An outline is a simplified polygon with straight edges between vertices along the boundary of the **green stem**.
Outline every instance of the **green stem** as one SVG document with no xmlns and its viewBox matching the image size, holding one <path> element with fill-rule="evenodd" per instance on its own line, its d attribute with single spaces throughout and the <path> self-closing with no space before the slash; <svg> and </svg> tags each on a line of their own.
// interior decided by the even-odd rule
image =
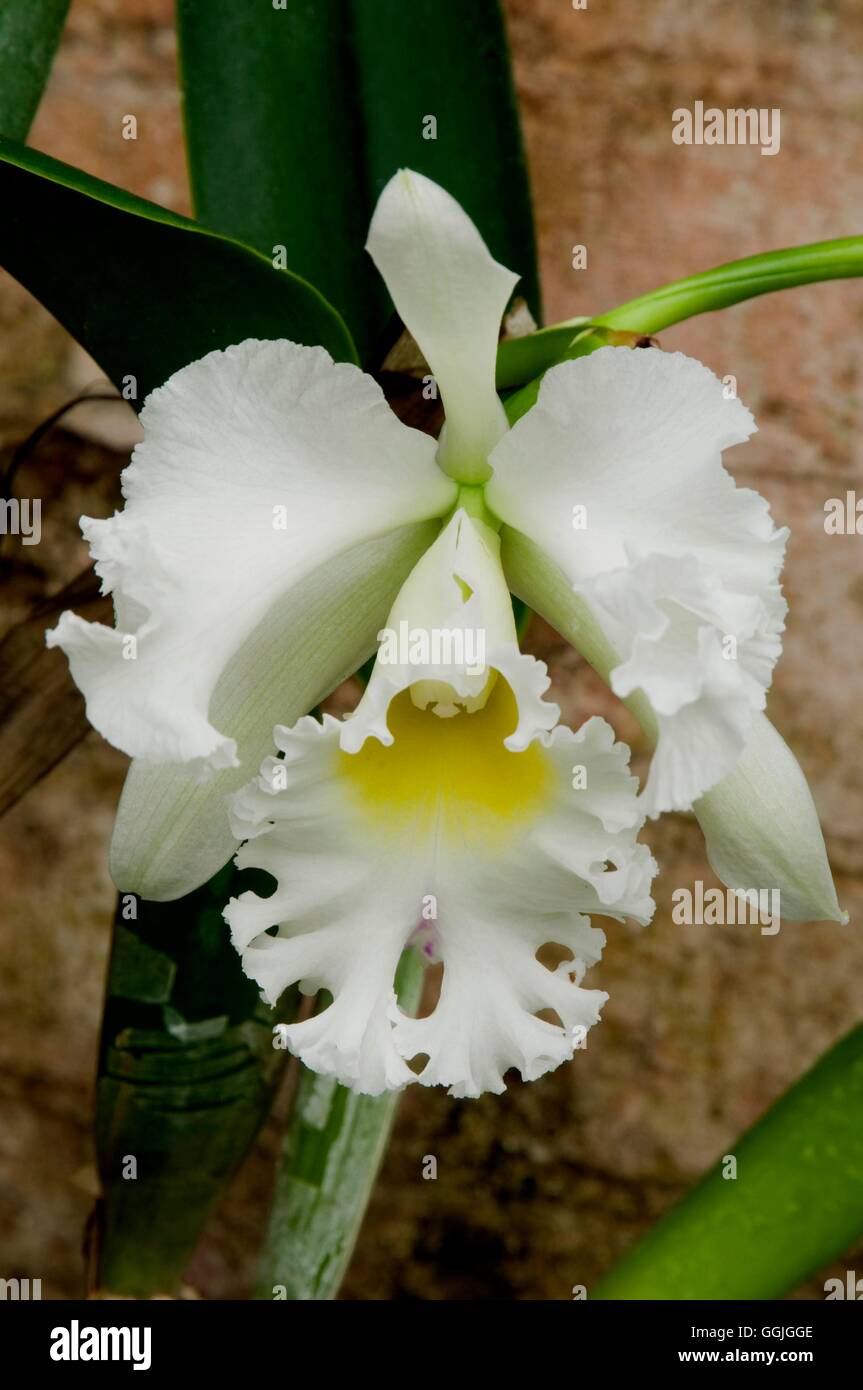
<svg viewBox="0 0 863 1390">
<path fill-rule="evenodd" d="M 768 252 L 725 264 L 660 288 L 594 318 L 593 322 L 607 327 L 647 334 L 654 333 L 700 313 L 711 312 L 769 292 L 832 279 L 851 278 L 863 275 L 863 235 Z"/>
<path fill-rule="evenodd" d="M 257 1296 L 262 1299 L 318 1301 L 335 1299 L 350 1258 L 388 1141 L 400 1097 L 399 1091 L 373 1096 L 355 1094 L 329 1078 L 304 1070 L 285 1136 L 283 1154 L 262 1262 Z M 401 1008 L 413 1014 L 419 1003 L 424 971 L 420 952 L 410 949 L 404 953 L 397 973 L 396 990 Z"/>
<path fill-rule="evenodd" d="M 767 1111 L 761 1120 L 720 1159 L 710 1173 L 635 1246 L 589 1295 L 602 1300 L 775 1299 L 795 1288 L 809 1274 L 841 1256 L 863 1232 L 863 1026 L 858 1026 L 832 1049 Z"/>
<path fill-rule="evenodd" d="M 512 424 L 536 399 L 539 382 L 528 377 L 539 377 L 548 367 L 601 346 L 601 334 L 583 334 L 588 323 L 600 328 L 650 335 L 701 313 L 712 312 L 773 291 L 829 280 L 863 276 L 863 235 L 772 251 L 735 261 L 666 285 L 588 320 L 578 318 L 557 324 L 525 337 L 500 343 L 497 362 L 497 383 L 500 390 L 529 381 L 522 391 L 509 398 L 506 409 Z"/>
<path fill-rule="evenodd" d="M 496 385 L 499 391 L 521 385 L 563 358 L 578 331 L 592 321 L 588 317 L 566 321 L 536 331 L 521 337 L 505 339 L 498 346 L 496 365 Z"/>
</svg>

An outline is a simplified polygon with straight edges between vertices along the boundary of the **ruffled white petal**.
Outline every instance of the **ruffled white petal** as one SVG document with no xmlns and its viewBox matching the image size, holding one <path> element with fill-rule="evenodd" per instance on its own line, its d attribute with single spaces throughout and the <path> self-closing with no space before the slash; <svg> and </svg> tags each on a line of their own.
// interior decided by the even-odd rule
<svg viewBox="0 0 863 1390">
<path fill-rule="evenodd" d="M 611 672 L 611 688 L 624 699 L 639 689 L 647 696 L 656 715 L 658 739 L 643 797 L 647 814 L 689 807 L 706 786 L 712 786 L 724 776 L 741 750 L 754 711 L 765 707 L 765 688 L 781 649 L 784 604 L 778 594 L 771 599 L 772 612 L 762 599 L 728 592 L 719 576 L 691 556 L 650 555 L 641 558 L 633 554 L 628 567 L 595 576 L 577 587 L 623 660 Z"/>
<path fill-rule="evenodd" d="M 431 708 L 441 717 L 457 717 L 459 711 L 481 708 L 497 676 L 503 676 L 516 696 L 518 723 L 505 740 L 507 749 L 524 749 L 538 733 L 552 729 L 560 716 L 558 706 L 542 698 L 550 684 L 545 665 L 519 652 L 511 600 L 501 568 L 499 537 L 488 527 L 459 508 L 403 584 L 379 638 L 378 657 L 369 683 L 354 714 L 342 726 L 341 747 L 355 754 L 370 736 L 389 746 L 394 740 L 387 723 L 388 709 L 397 695 L 409 688 L 418 708 Z"/>
<path fill-rule="evenodd" d="M 704 366 L 679 354 L 611 347 L 551 370 L 544 379 L 538 402 L 495 447 L 485 498 L 496 513 L 541 548 L 581 597 L 617 659 L 608 672 L 614 690 L 623 696 L 642 691 L 657 717 L 658 745 L 643 801 L 648 814 L 691 807 L 695 799 L 732 769 L 743 749 L 754 714 L 762 708 L 780 647 L 786 607 L 778 583 L 787 532 L 774 529 L 765 500 L 750 490 L 738 488 L 721 463 L 721 450 L 748 437 L 755 427 L 750 414 Z"/>
<path fill-rule="evenodd" d="M 504 1073 L 514 1066 L 529 1080 L 568 1059 L 598 1016 L 605 994 L 582 988 L 582 976 L 600 954 L 605 936 L 588 921 L 589 912 L 647 921 L 653 911 L 648 889 L 656 865 L 636 839 L 641 819 L 625 750 L 602 720 L 592 719 L 577 735 L 562 727 L 523 754 L 496 747 L 505 764 L 502 786 L 509 787 L 523 759 L 542 759 L 530 772 L 543 784 L 539 803 L 518 807 L 507 833 L 502 833 L 493 809 L 467 784 L 461 809 L 443 803 L 441 788 L 451 775 L 431 745 L 423 765 L 427 794 L 380 814 L 359 796 L 350 770 L 355 758 L 339 751 L 339 723 L 326 717 L 321 725 L 308 718 L 275 734 L 285 758 L 267 760 L 256 783 L 234 800 L 234 833 L 248 837 L 237 863 L 266 869 L 278 883 L 270 899 L 245 892 L 225 912 L 245 968 L 272 1004 L 292 982 L 330 991 L 334 1001 L 314 1018 L 282 1029 L 287 1044 L 306 1064 L 361 1092 L 376 1093 L 415 1081 L 447 1085 L 454 1096 L 504 1090 Z M 399 1010 L 392 991 L 396 964 L 421 921 L 444 965 L 440 1002 L 428 1019 L 410 1019 Z M 539 963 L 535 953 L 549 941 L 571 953 L 555 971 Z M 586 785 L 573 789 L 573 767 L 585 769 Z M 376 758 L 397 758 L 400 740 L 390 749 L 377 748 Z M 433 714 L 413 712 L 411 719 L 435 722 Z M 428 903 L 435 905 L 432 921 L 422 921 Z M 537 1016 L 551 1010 L 557 1021 Z"/>
<path fill-rule="evenodd" d="M 580 986 L 587 968 L 598 960 L 606 937 L 588 923 L 590 913 L 649 922 L 654 908 L 648 890 L 656 867 L 646 847 L 635 842 L 640 820 L 634 797 L 635 781 L 627 776 L 628 752 L 603 720 L 593 718 L 576 734 L 559 725 L 544 752 L 554 770 L 558 794 L 553 805 L 524 839 L 512 846 L 508 861 L 464 857 L 441 866 L 439 954 L 445 965 L 439 1005 L 428 1018 L 398 1020 L 398 1044 L 406 1057 L 428 1056 L 419 1082 L 446 1085 L 454 1096 L 503 1091 L 505 1070 L 513 1066 L 529 1081 L 567 1061 L 595 1022 L 607 995 Z M 571 956 L 552 972 L 537 960 L 536 952 L 549 941 L 570 950 Z M 585 766 L 589 785 L 582 792 L 571 789 L 573 766 Z M 562 1026 L 536 1016 L 542 1010 L 553 1010 Z"/>
<path fill-rule="evenodd" d="M 400 875 L 384 844 L 374 842 L 345 812 L 344 795 L 338 781 L 338 721 L 326 715 L 320 725 L 311 717 L 302 718 L 291 732 L 279 726 L 274 735 L 286 758 L 265 760 L 257 783 L 235 795 L 232 825 L 237 838 L 251 837 L 237 855 L 237 865 L 264 868 L 277 879 L 276 893 L 263 900 L 249 891 L 231 902 L 225 914 L 246 973 L 260 984 L 264 998 L 273 1005 L 290 983 L 302 982 L 305 992 L 328 989 L 334 1002 L 314 1019 L 282 1029 L 290 1048 L 313 1070 L 334 1076 L 343 1084 L 374 1094 L 405 1085 L 414 1078 L 396 1047 L 389 1015 L 395 1006 L 394 976 L 406 939 L 420 912 L 407 876 Z M 374 883 L 387 886 L 384 912 L 380 890 L 371 892 Z M 278 925 L 278 936 L 265 934 Z"/>
<path fill-rule="evenodd" d="M 778 889 L 782 919 L 799 921 L 825 920 L 848 921 L 848 914 L 839 907 L 816 808 L 804 774 L 786 743 L 764 715 L 758 714 L 753 721 L 744 753 L 733 771 L 696 803 L 694 810 L 704 833 L 709 863 L 723 882 L 734 889 Z"/>
<path fill-rule="evenodd" d="M 444 189 L 419 173 L 403 169 L 393 176 L 382 192 L 371 223 L 367 247 L 388 288 L 400 316 L 422 350 L 440 389 L 447 420 L 441 448 L 441 465 L 461 482 L 479 482 L 488 476 L 487 455 L 506 428 L 506 421 L 495 387 L 495 362 L 502 315 L 518 277 L 493 259 L 474 224 L 461 207 Z"/>
<path fill-rule="evenodd" d="M 434 441 L 402 425 L 390 411 L 378 386 L 354 366 L 334 363 L 324 350 L 290 343 L 249 340 L 186 366 L 149 397 L 140 417 L 146 434 L 123 475 L 125 509 L 108 520 L 81 520 L 105 591 L 113 593 L 117 627 L 112 630 L 65 613 L 47 641 L 65 649 L 94 727 L 123 751 L 153 763 L 196 762 L 203 773 L 237 765 L 236 736 L 211 722 L 209 706 L 216 684 L 231 658 L 279 600 L 290 601 L 291 590 L 331 558 L 360 543 L 407 524 L 442 514 L 453 501 L 454 487 L 436 465 Z"/>
<path fill-rule="evenodd" d="M 696 801 L 693 809 L 701 825 L 711 866 L 725 885 L 737 889 L 778 889 L 782 916 L 789 920 L 845 920 L 845 915 L 839 906 L 814 802 L 803 773 L 789 748 L 762 712 L 753 716 L 744 751 L 733 770 Z M 502 559 L 511 590 L 535 610 L 543 612 L 555 629 L 581 650 L 605 679 L 618 660 L 582 598 L 572 589 L 557 566 L 531 540 L 506 527 L 502 536 Z M 657 717 L 639 690 L 625 700 L 653 743 L 657 737 Z M 691 749 L 693 760 L 702 755 L 701 747 Z"/>
</svg>

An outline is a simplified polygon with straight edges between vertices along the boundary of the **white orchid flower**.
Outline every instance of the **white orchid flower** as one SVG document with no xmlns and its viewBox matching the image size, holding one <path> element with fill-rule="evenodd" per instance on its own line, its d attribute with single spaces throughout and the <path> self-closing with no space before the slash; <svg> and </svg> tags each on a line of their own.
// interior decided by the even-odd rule
<svg viewBox="0 0 863 1390">
<path fill-rule="evenodd" d="M 406 643 L 393 664 L 379 658 L 360 706 L 348 720 L 306 718 L 274 733 L 282 758 L 266 759 L 257 782 L 233 798 L 233 832 L 246 842 L 237 863 L 267 870 L 278 882 L 272 897 L 243 893 L 225 912 L 246 970 L 273 1005 L 290 983 L 331 992 L 334 1001 L 319 1016 L 281 1029 L 285 1043 L 311 1068 L 370 1094 L 416 1081 L 446 1085 L 460 1097 L 503 1090 L 505 1070 L 514 1067 L 531 1080 L 570 1057 L 598 1016 L 605 994 L 580 987 L 584 971 L 600 956 L 605 936 L 587 920 L 590 913 L 649 921 L 654 860 L 636 838 L 642 819 L 626 751 L 603 720 L 590 719 L 577 734 L 557 724 L 558 708 L 542 699 L 549 682 L 543 664 L 518 652 L 511 602 L 500 565 L 498 535 L 460 508 L 409 576 L 394 604 L 385 630 Z M 397 1007 L 392 983 L 401 954 L 413 936 L 445 967 L 439 1002 L 429 1018 L 409 1019 Z M 539 962 L 536 951 L 549 941 L 566 949 L 568 956 L 554 971 Z M 486 660 L 465 659 L 464 635 L 482 633 Z M 442 634 L 452 651 L 424 650 Z M 418 1074 L 407 1063 L 420 1053 L 428 1059 Z M 536 1016 L 551 1009 L 559 1023 Z"/>
<path fill-rule="evenodd" d="M 439 443 L 399 423 L 372 378 L 297 343 L 248 341 L 185 367 L 149 398 L 141 415 L 145 436 L 123 478 L 126 509 L 109 520 L 81 523 L 118 618 L 114 631 L 65 613 L 48 641 L 65 649 L 94 726 L 133 757 L 112 844 L 112 871 L 119 886 L 159 900 L 178 896 L 208 879 L 244 839 L 238 862 L 268 869 L 279 885 L 270 899 L 244 894 L 227 912 L 245 967 L 273 1001 L 290 981 L 330 991 L 334 1001 L 318 1016 L 287 1029 L 287 1041 L 309 1065 L 369 1092 L 417 1080 L 410 1059 L 428 1057 L 418 1079 L 471 1095 L 500 1088 L 510 1065 L 532 1078 L 571 1055 L 577 1033 L 595 1020 L 603 996 L 580 986 L 603 941 L 585 913 L 649 918 L 652 859 L 635 840 L 643 815 L 693 808 L 703 822 L 713 865 L 731 887 L 780 887 L 785 917 L 840 917 L 815 809 L 795 760 L 761 713 L 781 643 L 785 607 L 778 584 L 785 540 L 758 494 L 737 487 L 722 466 L 721 451 L 752 433 L 752 416 L 705 367 L 678 354 L 610 347 L 547 372 L 536 405 L 510 430 L 493 382 L 499 326 L 517 277 L 494 261 L 460 205 L 430 180 L 404 170 L 382 192 L 367 246 L 439 386 L 447 418 Z M 575 734 L 557 725 L 543 665 L 518 652 L 508 586 L 568 637 L 636 712 L 657 745 L 646 786 L 637 801 L 625 751 L 599 719 Z M 394 964 L 411 938 L 445 961 L 441 1001 L 429 1019 L 403 1017 L 393 998 Z M 347 721 L 301 717 L 373 652 L 377 639 L 394 643 L 395 659 L 382 652 L 357 712 Z M 536 949 L 551 940 L 570 953 L 556 972 L 537 962 Z M 434 652 L 433 633 L 462 636 L 461 654 Z"/>
</svg>

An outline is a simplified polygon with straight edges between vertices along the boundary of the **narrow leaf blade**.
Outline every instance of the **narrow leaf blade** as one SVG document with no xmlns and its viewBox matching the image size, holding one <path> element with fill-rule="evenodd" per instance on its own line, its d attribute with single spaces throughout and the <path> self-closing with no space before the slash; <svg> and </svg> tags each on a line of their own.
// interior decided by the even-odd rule
<svg viewBox="0 0 863 1390">
<path fill-rule="evenodd" d="M 407 165 L 440 183 L 460 202 L 478 226 L 494 257 L 523 277 L 517 292 L 525 297 L 537 322 L 541 314 L 530 192 L 502 13 L 497 0 L 411 0 L 350 0 L 358 65 L 359 103 L 363 113 L 371 201 L 400 166 Z"/>
<path fill-rule="evenodd" d="M 238 238 L 270 257 L 278 246 L 285 247 L 288 267 L 318 287 L 344 316 L 366 358 L 386 312 L 386 298 L 363 251 L 370 216 L 365 181 L 362 117 L 356 106 L 349 22 L 342 0 L 317 0 L 277 9 L 270 5 L 238 5 L 235 0 L 178 0 L 177 16 L 187 153 L 196 218 L 209 227 Z"/>
<path fill-rule="evenodd" d="M 392 306 L 363 249 L 373 208 L 384 183 L 401 166 L 411 166 L 439 181 L 466 207 L 497 257 L 523 276 L 522 292 L 539 318 L 539 296 L 530 198 L 501 12 L 496 0 L 411 0 L 317 0 L 313 5 L 295 0 L 284 9 L 237 6 L 233 0 L 180 0 L 178 13 L 188 157 L 196 214 L 207 225 L 242 238 L 269 256 L 281 244 L 292 269 L 312 281 L 344 315 L 366 364 L 377 368 L 386 351 Z"/>
<path fill-rule="evenodd" d="M 728 1151 L 736 1160 L 736 1178 L 725 1177 L 723 1160 L 630 1251 L 590 1295 L 594 1299 L 774 1299 L 794 1289 L 806 1276 L 841 1255 L 863 1233 L 863 1026 L 859 1026 L 829 1051 Z"/>
<path fill-rule="evenodd" d="M 66 20 L 70 0 L 4 0 L 0 15 L 0 134 L 15 139 L 25 140 L 45 87 Z"/>
</svg>

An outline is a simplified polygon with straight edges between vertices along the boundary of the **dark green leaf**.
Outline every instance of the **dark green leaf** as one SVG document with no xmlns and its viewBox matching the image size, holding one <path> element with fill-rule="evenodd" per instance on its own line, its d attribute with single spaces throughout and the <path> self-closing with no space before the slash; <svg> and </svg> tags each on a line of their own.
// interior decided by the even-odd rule
<svg viewBox="0 0 863 1390">
<path fill-rule="evenodd" d="M 371 336 L 386 314 L 386 296 L 363 249 L 368 227 L 368 201 L 365 183 L 362 116 L 355 103 L 349 20 L 343 0 L 292 0 L 287 9 L 276 9 L 270 4 L 237 4 L 235 0 L 179 0 L 177 11 L 188 164 L 196 217 L 206 225 L 238 238 L 271 258 L 275 247 L 286 247 L 289 267 L 313 284 L 342 312 L 367 358 Z"/>
<path fill-rule="evenodd" d="M 285 246 L 288 266 L 316 285 L 345 316 L 367 365 L 379 365 L 392 306 L 363 249 L 374 204 L 387 178 L 407 164 L 439 181 L 468 209 L 496 256 L 523 276 L 522 289 L 538 318 L 539 305 L 530 201 L 501 13 L 495 0 L 410 0 L 290 0 L 286 9 L 235 4 L 235 0 L 180 0 L 181 71 L 190 170 L 196 214 L 206 224 L 242 239 L 270 256 L 275 246 Z M 436 139 L 424 139 L 424 118 L 436 119 Z"/>
<path fill-rule="evenodd" d="M 863 1232 L 863 1025 L 830 1050 L 728 1151 L 736 1160 L 736 1178 L 723 1176 L 723 1160 L 622 1260 L 589 1296 L 601 1299 L 773 1299 L 793 1290 L 807 1275 L 842 1255 Z"/>
<path fill-rule="evenodd" d="M 25 140 L 48 78 L 55 53 L 63 31 L 70 0 L 4 0 L 0 12 L 0 134 L 15 139 Z"/>
<path fill-rule="evenodd" d="M 250 337 L 288 337 L 307 344 L 321 343 L 338 359 L 355 360 L 353 346 L 342 321 L 315 289 L 246 247 L 17 143 L 0 139 L 0 262 L 79 340 L 121 390 L 133 379 L 135 405 L 180 367 L 210 351 Z"/>
<path fill-rule="evenodd" d="M 530 195 L 502 13 L 496 0 L 410 0 L 351 0 L 359 79 L 358 101 L 363 117 L 372 203 L 398 167 L 409 166 L 439 182 L 460 202 L 475 221 L 495 257 L 523 277 L 516 293 L 524 295 L 538 322 L 540 307 Z M 429 116 L 436 121 L 436 139 L 424 139 L 424 121 Z"/>
<path fill-rule="evenodd" d="M 97 1083 L 97 1151 L 101 1179 L 99 1283 L 107 1291 L 143 1297 L 159 1293 L 175 1294 L 204 1223 L 251 1144 L 268 1111 L 285 1055 L 273 1047 L 273 1019 L 289 1016 L 295 1000 L 289 995 L 278 1015 L 261 1004 L 258 987 L 244 975 L 220 911 L 229 896 L 247 886 L 264 893 L 267 876 L 240 874 L 229 866 L 204 887 L 174 904 L 156 904 L 121 896 L 115 923 Z"/>
</svg>

